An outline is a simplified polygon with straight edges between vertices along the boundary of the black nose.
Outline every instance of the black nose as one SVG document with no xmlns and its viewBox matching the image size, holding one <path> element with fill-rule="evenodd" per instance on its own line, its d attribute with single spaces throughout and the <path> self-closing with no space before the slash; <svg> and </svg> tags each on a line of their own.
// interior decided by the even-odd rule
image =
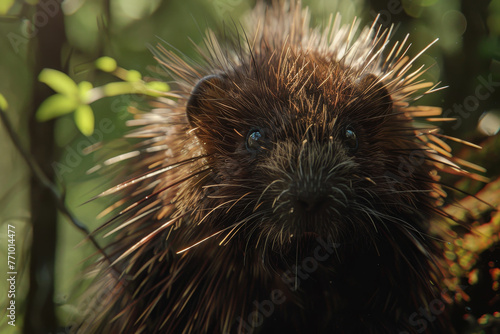
<svg viewBox="0 0 500 334">
<path fill-rule="evenodd" d="M 326 198 L 321 194 L 317 193 L 313 194 L 309 193 L 303 193 L 298 196 L 298 197 L 296 201 L 296 206 L 301 210 L 308 212 L 313 213 L 316 211 L 321 210 L 324 206 L 326 202 Z"/>
</svg>

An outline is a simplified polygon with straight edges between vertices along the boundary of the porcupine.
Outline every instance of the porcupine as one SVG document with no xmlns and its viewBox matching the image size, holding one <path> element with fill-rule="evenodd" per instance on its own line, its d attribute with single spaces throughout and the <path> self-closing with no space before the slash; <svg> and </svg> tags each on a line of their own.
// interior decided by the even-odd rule
<svg viewBox="0 0 500 334">
<path fill-rule="evenodd" d="M 129 137 L 142 138 L 133 161 L 128 161 L 129 179 L 98 196 L 117 196 L 121 211 L 98 230 L 108 231 L 113 240 L 104 248 L 113 264 L 103 261 L 93 287 L 98 293 L 78 331 L 101 333 L 402 333 L 452 333 L 444 313 L 423 324 L 413 317 L 417 310 L 431 310 L 433 301 L 441 299 L 439 259 L 441 255 L 431 231 L 431 220 L 443 214 L 439 207 L 445 196 L 439 185 L 437 172 L 463 172 L 440 147 L 446 147 L 436 125 L 417 126 L 415 119 L 440 116 L 441 108 L 412 105 L 414 99 L 437 89 L 435 84 L 421 80 L 422 68 L 411 67 L 421 52 L 411 59 L 406 41 L 390 43 L 391 28 L 384 30 L 375 23 L 355 35 L 360 23 L 342 26 L 338 15 L 323 28 L 310 29 L 308 12 L 298 3 L 279 1 L 268 7 L 260 3 L 254 10 L 249 30 L 219 39 L 210 31 L 200 52 L 202 64 L 195 64 L 160 46 L 155 56 L 175 80 L 176 101 L 158 99 L 153 110 L 137 114 L 131 125 L 139 126 Z"/>
</svg>

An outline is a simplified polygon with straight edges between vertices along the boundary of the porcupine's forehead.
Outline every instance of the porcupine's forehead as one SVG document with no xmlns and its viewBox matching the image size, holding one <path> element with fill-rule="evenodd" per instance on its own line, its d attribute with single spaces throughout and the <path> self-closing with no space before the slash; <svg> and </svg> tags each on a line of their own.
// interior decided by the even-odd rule
<svg viewBox="0 0 500 334">
<path fill-rule="evenodd" d="M 289 84 L 279 78 L 265 78 L 266 82 L 259 81 L 258 76 L 244 82 L 234 82 L 232 89 L 236 95 L 231 95 L 223 103 L 232 105 L 231 111 L 240 113 L 239 123 L 233 125 L 243 131 L 252 127 L 273 129 L 273 133 L 266 134 L 275 141 L 298 138 L 301 140 L 307 138 L 320 137 L 324 135 L 336 137 L 336 125 L 339 115 L 345 115 L 350 107 L 344 103 L 346 99 L 345 95 L 353 96 L 355 88 L 351 79 L 347 78 L 348 82 L 338 84 L 335 80 L 328 77 L 316 75 L 316 72 L 306 70 L 297 78 L 295 83 Z M 332 94 L 331 85 L 335 85 L 335 89 Z M 339 125 L 345 125 L 342 120 Z"/>
<path fill-rule="evenodd" d="M 242 68 L 250 69 L 245 76 L 241 76 L 241 68 L 238 69 L 239 74 L 233 75 L 234 71 L 229 72 L 228 76 L 232 82 L 234 91 L 241 96 L 242 101 L 250 101 L 256 98 L 255 105 L 261 105 L 262 101 L 275 103 L 289 108 L 291 113 L 316 113 L 324 105 L 334 107 L 341 101 L 343 96 L 352 96 L 356 85 L 355 81 L 356 75 L 345 69 L 338 63 L 329 61 L 321 55 L 312 55 L 306 51 L 284 46 L 288 51 L 276 52 L 269 56 L 257 57 L 248 64 L 243 64 Z"/>
</svg>

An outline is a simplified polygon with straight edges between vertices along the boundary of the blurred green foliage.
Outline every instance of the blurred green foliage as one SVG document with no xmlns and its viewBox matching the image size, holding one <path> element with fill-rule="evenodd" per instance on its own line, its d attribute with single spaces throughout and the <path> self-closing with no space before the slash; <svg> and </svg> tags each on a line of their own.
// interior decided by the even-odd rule
<svg viewBox="0 0 500 334">
<path fill-rule="evenodd" d="M 69 113 L 74 111 L 75 124 L 84 136 L 88 136 L 92 135 L 94 131 L 94 114 L 90 105 L 97 100 L 102 98 L 128 94 L 135 94 L 159 97 L 169 90 L 168 86 L 165 82 L 156 81 L 144 82 L 139 72 L 135 70 L 127 70 L 117 67 L 116 61 L 109 57 L 102 57 L 96 60 L 96 67 L 106 72 L 110 72 L 126 81 L 124 82 L 112 82 L 99 87 L 94 88 L 90 82 L 86 81 L 81 81 L 78 85 L 68 76 L 64 73 L 53 69 L 43 69 L 38 78 L 38 79 L 49 86 L 57 93 L 49 97 L 41 104 L 36 113 L 37 120 L 42 121 L 46 121 Z"/>
</svg>

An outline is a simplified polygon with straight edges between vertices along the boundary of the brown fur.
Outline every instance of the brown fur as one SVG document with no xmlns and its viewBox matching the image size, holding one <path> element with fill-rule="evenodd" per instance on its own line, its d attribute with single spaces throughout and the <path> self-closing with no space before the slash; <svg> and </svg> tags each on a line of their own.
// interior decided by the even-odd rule
<svg viewBox="0 0 500 334">
<path fill-rule="evenodd" d="M 420 333 L 424 325 L 411 315 L 440 299 L 440 272 L 435 262 L 440 256 L 428 226 L 431 218 L 441 214 L 438 208 L 442 195 L 434 170 L 462 170 L 434 149 L 441 144 L 434 130 L 416 128 L 413 117 L 440 115 L 439 107 L 410 107 L 410 102 L 420 94 L 430 92 L 435 86 L 419 80 L 420 71 L 410 72 L 412 61 L 403 42 L 389 48 L 388 31 L 366 28 L 357 36 L 351 36 L 351 26 L 341 27 L 336 19 L 323 31 L 309 29 L 307 13 L 297 5 L 280 2 L 269 8 L 258 6 L 254 12 L 253 29 L 228 40 L 217 40 L 210 32 L 207 37 L 204 66 L 193 66 L 163 48 L 156 56 L 177 80 L 179 99 L 174 103 L 158 99 L 156 109 L 138 116 L 132 125 L 142 126 L 129 136 L 145 139 L 137 148 L 140 158 L 128 163 L 130 179 L 100 196 L 118 195 L 121 211 L 99 230 L 112 231 L 113 241 L 106 247 L 113 264 L 102 262 L 94 288 L 96 301 L 79 327 L 79 332 L 162 333 Z M 425 333 L 450 332 L 445 315 L 441 314 L 424 326 Z"/>
</svg>

